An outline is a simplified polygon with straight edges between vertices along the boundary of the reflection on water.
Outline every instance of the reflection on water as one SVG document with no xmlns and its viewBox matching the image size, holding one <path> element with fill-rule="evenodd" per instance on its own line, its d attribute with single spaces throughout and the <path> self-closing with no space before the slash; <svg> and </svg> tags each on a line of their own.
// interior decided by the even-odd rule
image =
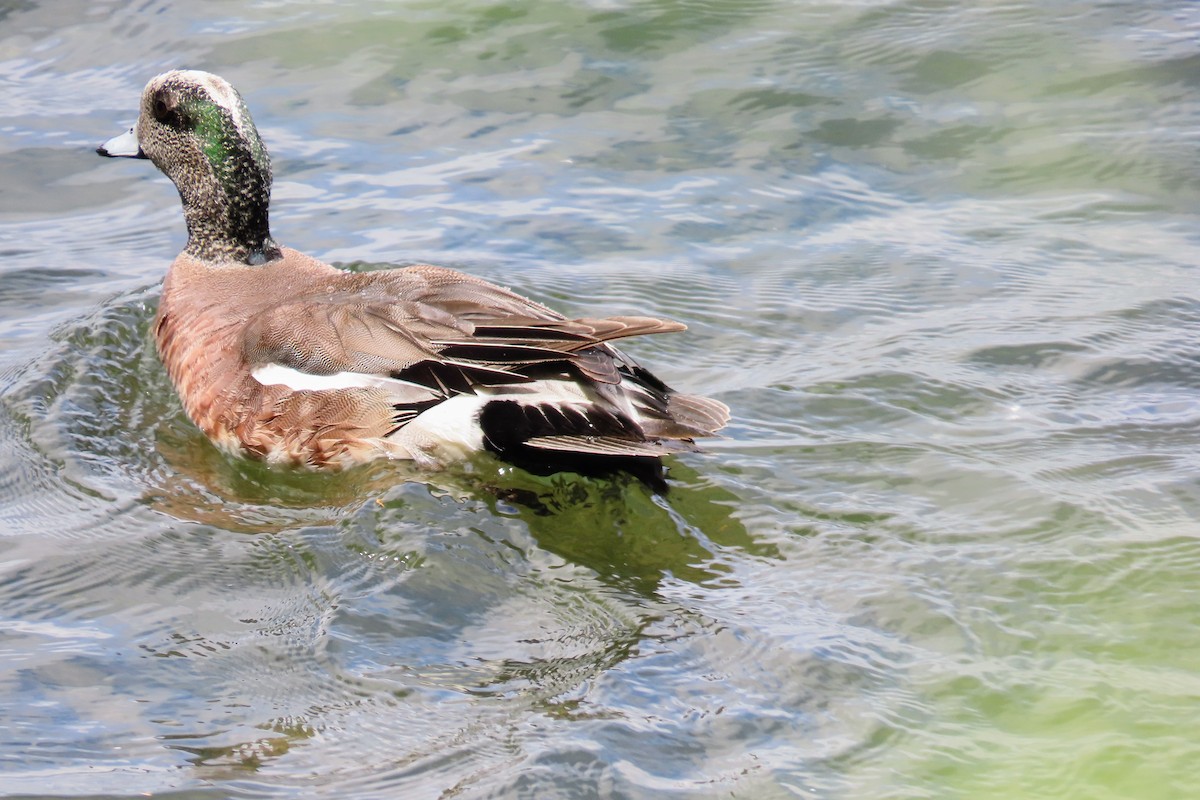
<svg viewBox="0 0 1200 800">
<path fill-rule="evenodd" d="M 690 0 L 334 5 L 297 1 L 249 6 L 93 4 L 0 3 L 0 689 L 0 784 L 5 794 L 216 797 L 1182 797 L 1197 757 L 1192 585 L 1198 567 L 1196 299 L 1197 11 L 1183 3 L 825 4 Z M 670 463 L 671 491 L 659 497 L 633 479 L 532 475 L 483 457 L 436 476 L 385 463 L 332 476 L 282 472 L 222 456 L 186 421 L 147 337 L 162 274 L 184 231 L 174 190 L 146 164 L 100 162 L 91 148 L 132 119 L 144 80 L 173 65 L 211 69 L 231 79 L 248 99 L 276 165 L 274 228 L 280 241 L 360 269 L 427 261 L 467 269 L 573 314 L 653 314 L 687 322 L 687 333 L 631 344 L 632 352 L 679 388 L 721 397 L 736 413 L 725 439 Z"/>
</svg>

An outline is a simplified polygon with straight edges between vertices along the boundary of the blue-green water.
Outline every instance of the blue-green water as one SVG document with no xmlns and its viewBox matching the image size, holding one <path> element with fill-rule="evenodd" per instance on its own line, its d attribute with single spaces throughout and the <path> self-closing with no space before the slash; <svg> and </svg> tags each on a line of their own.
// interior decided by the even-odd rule
<svg viewBox="0 0 1200 800">
<path fill-rule="evenodd" d="M 0 1 L 0 793 L 6 796 L 233 798 L 1187 798 L 1200 782 L 1200 219 L 1200 6 L 1186 2 L 666 2 L 128 3 Z M 146 336 L 164 270 L 184 239 L 175 189 L 146 163 L 101 161 L 91 149 L 132 121 L 142 84 L 174 66 L 214 70 L 241 88 L 274 158 L 276 238 L 324 259 L 364 269 L 430 260 L 490 278 L 571 314 L 650 314 L 686 321 L 689 332 L 632 343 L 628 349 L 679 389 L 717 396 L 735 410 L 726 438 L 672 462 L 672 491 L 657 498 L 634 482 L 534 477 L 484 459 L 438 476 L 383 464 L 332 477 L 276 472 L 221 456 L 188 424 Z"/>
</svg>

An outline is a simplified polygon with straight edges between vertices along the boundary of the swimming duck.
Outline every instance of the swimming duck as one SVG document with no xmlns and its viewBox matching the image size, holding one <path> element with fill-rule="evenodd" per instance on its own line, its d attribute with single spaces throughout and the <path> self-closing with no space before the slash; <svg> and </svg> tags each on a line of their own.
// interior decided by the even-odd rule
<svg viewBox="0 0 1200 800">
<path fill-rule="evenodd" d="M 692 448 L 692 439 L 715 434 L 730 418 L 726 405 L 708 398 L 678 393 L 609 343 L 625 337 L 685 330 L 680 323 L 639 316 L 571 319 L 500 286 L 452 269 L 426 265 L 362 273 L 343 271 L 276 242 L 267 224 L 272 177 L 269 157 L 242 97 L 227 81 L 210 73 L 187 70 L 162 73 L 145 85 L 135 126 L 96 149 L 101 156 L 149 159 L 177 186 L 189 232 L 186 246 L 169 267 L 153 327 L 158 352 L 191 420 L 221 449 L 279 464 L 338 469 L 385 456 L 436 468 L 484 449 L 516 463 L 661 469 L 661 455 Z"/>
</svg>

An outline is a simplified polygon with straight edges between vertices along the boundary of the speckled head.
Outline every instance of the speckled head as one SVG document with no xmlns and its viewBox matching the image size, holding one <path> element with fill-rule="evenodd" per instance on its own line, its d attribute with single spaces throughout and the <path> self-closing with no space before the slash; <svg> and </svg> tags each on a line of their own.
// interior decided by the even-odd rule
<svg viewBox="0 0 1200 800">
<path fill-rule="evenodd" d="M 261 263 L 279 255 L 278 247 L 270 237 L 268 215 L 272 177 L 270 159 L 244 102 L 236 90 L 221 77 L 202 71 L 176 70 L 152 78 L 142 93 L 139 117 L 130 134 L 114 138 L 97 150 L 101 155 L 149 158 L 179 189 L 190 234 L 185 253 L 212 262 Z"/>
</svg>

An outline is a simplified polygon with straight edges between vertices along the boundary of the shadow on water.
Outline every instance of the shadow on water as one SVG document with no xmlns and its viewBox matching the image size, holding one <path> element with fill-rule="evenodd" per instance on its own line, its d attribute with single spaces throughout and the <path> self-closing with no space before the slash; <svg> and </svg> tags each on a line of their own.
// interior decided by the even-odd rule
<svg viewBox="0 0 1200 800">
<path fill-rule="evenodd" d="M 475 485 L 494 498 L 490 506 L 497 514 L 516 515 L 526 524 L 540 546 L 578 564 L 584 565 L 616 584 L 650 597 L 665 576 L 692 583 L 714 583 L 727 578 L 729 570 L 717 555 L 723 548 L 738 548 L 750 554 L 767 557 L 779 555 L 771 546 L 757 543 L 733 514 L 738 499 L 724 489 L 705 484 L 699 473 L 681 463 L 670 464 L 670 486 L 665 494 L 655 493 L 629 475 L 592 478 L 567 472 L 544 477 L 502 466 Z"/>
</svg>

